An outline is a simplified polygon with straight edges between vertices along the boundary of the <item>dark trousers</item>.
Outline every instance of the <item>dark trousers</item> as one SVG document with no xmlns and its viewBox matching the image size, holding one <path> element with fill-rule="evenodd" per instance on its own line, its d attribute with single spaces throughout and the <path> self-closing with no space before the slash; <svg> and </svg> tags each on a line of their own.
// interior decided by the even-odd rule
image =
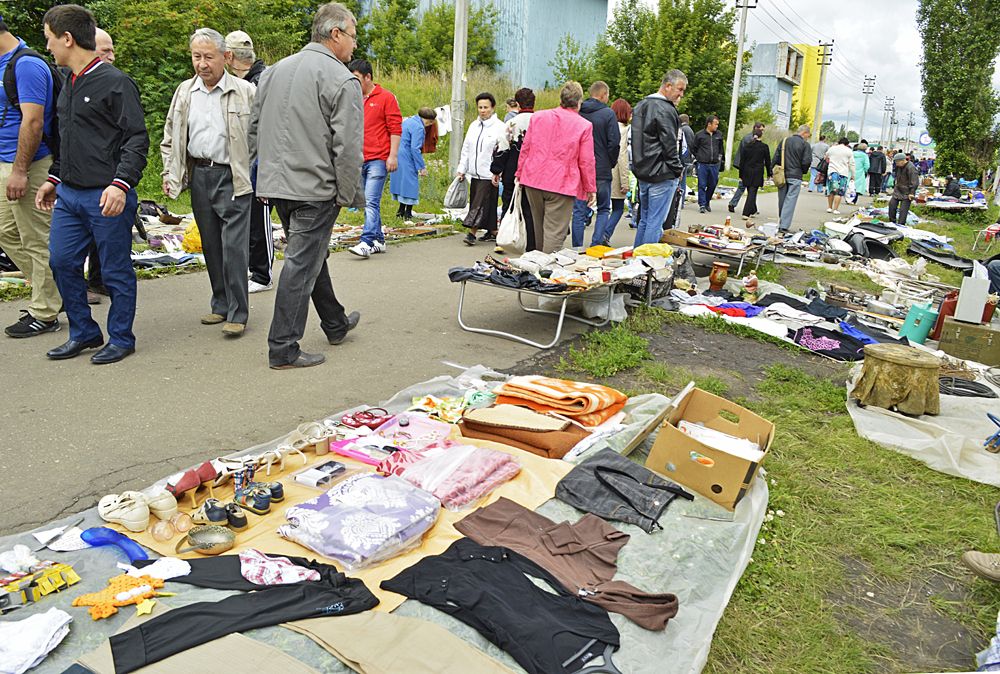
<svg viewBox="0 0 1000 674">
<path fill-rule="evenodd" d="M 100 340 L 103 336 L 100 327 L 93 319 L 86 295 L 87 285 L 83 275 L 83 265 L 91 243 L 96 243 L 104 284 L 109 292 L 111 300 L 107 327 L 109 342 L 124 348 L 135 348 L 135 337 L 132 331 L 136 305 L 136 277 L 131 261 L 131 233 L 135 218 L 138 200 L 134 189 L 127 192 L 124 212 L 114 217 L 102 216 L 100 204 L 103 188 L 77 189 L 62 183 L 57 188 L 57 201 L 53 212 L 49 244 L 51 268 L 69 321 L 70 339 L 83 342 Z"/>
<path fill-rule="evenodd" d="M 905 226 L 911 203 L 911 199 L 899 199 L 895 196 L 890 198 L 888 206 L 888 217 L 890 222 Z M 897 217 L 897 207 L 898 209 L 898 220 Z"/>
<path fill-rule="evenodd" d="M 312 202 L 281 200 L 273 200 L 287 238 L 284 261 L 276 292 L 273 317 L 268 337 L 270 365 L 284 365 L 295 361 L 301 353 L 298 342 L 303 336 L 311 298 L 321 320 L 321 327 L 328 338 L 334 338 L 346 333 L 348 323 L 344 308 L 336 298 L 327 263 L 331 231 L 341 208 L 331 200 Z"/>
<path fill-rule="evenodd" d="M 474 232 L 479 229 L 485 230 L 495 235 L 498 226 L 496 208 L 499 195 L 498 187 L 493 185 L 490 179 L 467 178 L 470 182 L 470 189 L 469 210 L 463 225 Z"/>
<path fill-rule="evenodd" d="M 876 196 L 881 191 L 882 179 L 882 174 L 869 173 L 869 196 Z"/>
<path fill-rule="evenodd" d="M 745 186 L 747 196 L 742 213 L 744 217 L 748 217 L 758 212 L 757 201 L 756 202 L 759 187 L 753 186 Z"/>
<path fill-rule="evenodd" d="M 192 209 L 199 231 L 212 292 L 211 312 L 226 317 L 226 322 L 246 324 L 248 317 L 248 291 L 246 273 L 248 268 L 249 248 L 250 211 L 253 198 L 250 194 L 234 197 L 231 168 L 224 165 L 194 167 L 191 179 L 191 195 Z"/>
<path fill-rule="evenodd" d="M 99 253 L 96 243 L 92 242 L 88 250 L 87 256 L 88 260 L 87 285 L 88 289 L 103 289 L 103 280 L 101 272 Z"/>
<path fill-rule="evenodd" d="M 734 209 L 738 206 L 741 199 L 745 191 L 748 189 L 741 179 L 740 179 L 737 187 L 734 192 L 733 196 L 728 204 L 730 208 Z"/>
<path fill-rule="evenodd" d="M 272 269 L 274 257 L 274 249 L 273 234 L 270 219 L 270 205 L 262 203 L 253 197 L 250 213 L 249 248 L 249 270 L 251 274 L 251 280 L 262 285 L 269 285 L 272 281 Z"/>
<path fill-rule="evenodd" d="M 710 208 L 712 198 L 719 180 L 719 164 L 707 164 L 697 163 L 698 191 L 698 197 L 699 207 L 704 208 Z"/>
<path fill-rule="evenodd" d="M 521 201 L 521 210 L 526 229 L 526 252 L 535 250 L 537 249 L 532 214 L 529 202 L 528 203 L 527 192 L 522 186 Z M 501 221 L 511 207 L 514 185 L 513 178 L 507 182 L 503 183 L 504 188 L 501 195 L 502 210 L 501 211 Z"/>
</svg>

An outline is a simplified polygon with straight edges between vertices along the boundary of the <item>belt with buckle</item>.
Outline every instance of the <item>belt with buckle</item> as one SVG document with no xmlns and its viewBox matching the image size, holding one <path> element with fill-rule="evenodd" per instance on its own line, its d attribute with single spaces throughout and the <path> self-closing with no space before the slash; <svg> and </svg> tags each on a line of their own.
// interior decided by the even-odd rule
<svg viewBox="0 0 1000 674">
<path fill-rule="evenodd" d="M 210 159 L 196 158 L 192 158 L 193 164 L 200 167 L 221 167 L 228 168 L 230 164 L 224 164 Z"/>
</svg>

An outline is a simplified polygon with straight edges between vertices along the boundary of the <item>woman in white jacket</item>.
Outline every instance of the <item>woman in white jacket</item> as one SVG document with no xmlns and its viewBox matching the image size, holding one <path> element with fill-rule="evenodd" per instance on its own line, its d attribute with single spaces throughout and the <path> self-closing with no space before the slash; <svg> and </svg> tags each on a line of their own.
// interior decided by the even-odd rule
<svg viewBox="0 0 1000 674">
<path fill-rule="evenodd" d="M 845 137 L 841 137 L 837 144 L 830 147 L 825 155 L 828 162 L 827 183 L 828 213 L 839 214 L 839 205 L 848 188 L 849 181 L 854 176 L 855 170 L 854 154 L 849 145 L 849 140 Z"/>
<path fill-rule="evenodd" d="M 469 127 L 463 144 L 457 175 L 460 180 L 468 178 L 470 182 L 469 210 L 464 222 L 469 231 L 464 240 L 466 244 L 473 245 L 477 242 L 475 232 L 481 229 L 486 231 L 478 241 L 495 241 L 498 226 L 497 217 L 498 187 L 492 184 L 491 162 L 494 149 L 505 128 L 504 124 L 494 113 L 496 102 L 495 97 L 489 92 L 477 94 L 476 101 L 478 117 Z"/>
</svg>

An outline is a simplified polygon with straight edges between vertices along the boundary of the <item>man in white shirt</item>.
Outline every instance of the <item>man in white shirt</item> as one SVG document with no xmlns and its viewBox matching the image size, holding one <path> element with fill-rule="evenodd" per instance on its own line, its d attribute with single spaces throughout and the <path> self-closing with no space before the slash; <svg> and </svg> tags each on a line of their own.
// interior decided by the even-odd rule
<svg viewBox="0 0 1000 674">
<path fill-rule="evenodd" d="M 190 45 L 195 76 L 179 85 L 174 94 L 167 116 L 161 150 L 163 161 L 163 190 L 171 199 L 190 186 L 193 213 L 198 226 L 212 291 L 211 312 L 200 319 L 206 325 L 224 323 L 222 333 L 229 337 L 240 337 L 244 332 L 248 317 L 248 289 L 246 273 L 248 267 L 250 214 L 253 199 L 247 133 L 255 90 L 252 84 L 227 73 L 225 67 L 225 44 L 221 33 L 202 27 L 191 36 Z"/>
</svg>

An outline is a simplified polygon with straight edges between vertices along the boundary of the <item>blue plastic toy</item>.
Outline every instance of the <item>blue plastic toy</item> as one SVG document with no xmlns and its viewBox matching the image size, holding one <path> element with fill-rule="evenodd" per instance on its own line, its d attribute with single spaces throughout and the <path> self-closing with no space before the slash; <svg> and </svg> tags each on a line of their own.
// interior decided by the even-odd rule
<svg viewBox="0 0 1000 674">
<path fill-rule="evenodd" d="M 95 527 L 84 530 L 81 534 L 81 539 L 90 545 L 96 547 L 113 545 L 120 548 L 128 557 L 130 562 L 149 559 L 148 554 L 139 544 L 123 534 L 106 527 Z"/>
</svg>

